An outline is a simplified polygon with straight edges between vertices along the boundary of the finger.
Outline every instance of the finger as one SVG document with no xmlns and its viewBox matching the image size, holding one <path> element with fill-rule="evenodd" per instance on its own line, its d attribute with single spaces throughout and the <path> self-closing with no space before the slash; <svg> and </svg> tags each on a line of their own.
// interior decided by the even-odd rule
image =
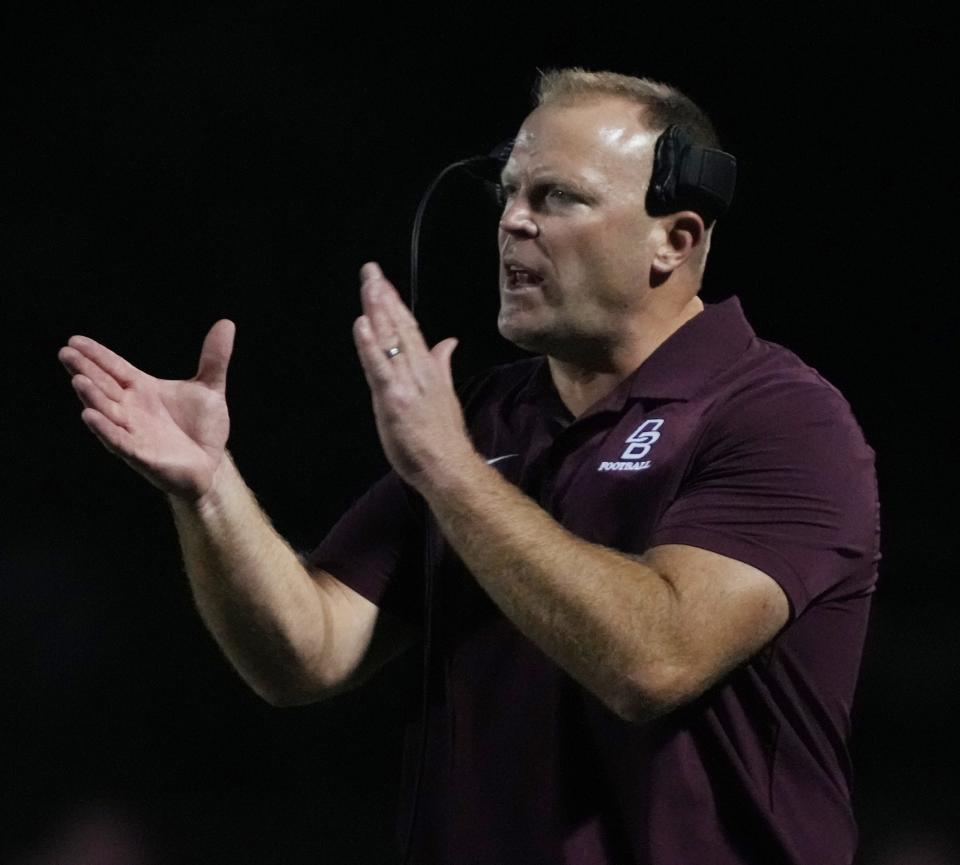
<svg viewBox="0 0 960 865">
<path fill-rule="evenodd" d="M 361 267 L 360 274 L 361 282 L 376 279 L 386 279 L 378 263 L 373 261 L 364 263 Z"/>
<path fill-rule="evenodd" d="M 428 348 L 415 318 L 403 302 L 395 287 L 384 276 L 375 261 L 365 264 L 362 270 L 366 282 L 371 285 L 373 302 L 380 306 L 386 318 L 390 323 L 390 329 L 396 333 L 405 351 L 416 357 L 428 353 Z"/>
<path fill-rule="evenodd" d="M 400 348 L 402 353 L 406 349 L 396 328 L 381 300 L 382 286 L 382 280 L 365 280 L 361 287 L 361 295 L 364 317 L 367 321 L 373 338 L 382 353 L 394 348 Z M 400 354 L 391 359 L 391 363 L 395 367 L 405 366 L 407 360 Z"/>
<path fill-rule="evenodd" d="M 394 370 L 392 366 L 398 358 L 392 360 L 388 359 L 380 346 L 376 335 L 367 316 L 361 316 L 355 321 L 353 331 L 354 339 L 360 361 L 371 390 L 380 390 L 386 387 L 392 380 L 394 376 Z"/>
<path fill-rule="evenodd" d="M 58 357 L 68 372 L 74 375 L 83 375 L 91 380 L 111 399 L 118 400 L 122 397 L 123 389 L 118 382 L 103 369 L 88 359 L 77 350 L 69 346 L 65 346 L 58 352 Z"/>
<path fill-rule="evenodd" d="M 370 320 L 379 345 L 385 353 L 395 347 L 400 348 L 402 353 L 388 358 L 396 374 L 410 375 L 422 388 L 431 375 L 423 363 L 429 358 L 428 350 L 415 320 L 404 307 L 392 285 L 380 275 L 379 269 L 374 266 L 366 267 L 364 272 L 367 278 L 361 290 L 365 312 Z M 397 312 L 404 313 L 406 317 L 396 315 Z"/>
<path fill-rule="evenodd" d="M 71 382 L 81 401 L 87 408 L 92 408 L 118 426 L 126 427 L 124 411 L 119 403 L 111 399 L 90 379 L 83 375 L 77 375 L 72 378 Z"/>
<path fill-rule="evenodd" d="M 126 457 L 132 457 L 134 446 L 133 438 L 128 431 L 112 422 L 109 418 L 93 408 L 87 408 L 82 412 L 81 417 L 85 424 L 97 437 L 106 448 L 113 453 L 122 455 Z"/>
<path fill-rule="evenodd" d="M 227 370 L 232 353 L 236 328 L 235 324 L 227 319 L 221 319 L 213 325 L 203 341 L 196 379 L 221 392 L 225 390 Z"/>
<path fill-rule="evenodd" d="M 453 388 L 452 363 L 452 356 L 458 345 L 458 339 L 451 337 L 440 342 L 431 349 L 430 353 L 436 360 L 444 374 L 446 382 Z"/>
<path fill-rule="evenodd" d="M 75 349 L 101 368 L 110 375 L 122 386 L 127 386 L 137 377 L 144 374 L 123 358 L 99 343 L 87 337 L 77 335 L 69 338 L 68 345 Z"/>
<path fill-rule="evenodd" d="M 378 281 L 381 288 L 382 301 L 397 326 L 402 329 L 414 331 L 420 336 L 419 324 L 401 297 L 395 286 L 383 277 Z"/>
<path fill-rule="evenodd" d="M 390 286 L 384 293 L 382 302 L 406 351 L 415 357 L 424 357 L 429 353 L 429 349 L 424 338 L 417 321 L 403 302 L 394 288 Z"/>
</svg>

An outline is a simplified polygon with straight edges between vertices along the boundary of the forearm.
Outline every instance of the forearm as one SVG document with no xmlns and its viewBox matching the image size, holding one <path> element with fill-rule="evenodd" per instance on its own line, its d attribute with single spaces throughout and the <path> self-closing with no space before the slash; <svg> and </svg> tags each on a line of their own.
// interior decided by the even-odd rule
<svg viewBox="0 0 960 865">
<path fill-rule="evenodd" d="M 527 637 L 624 719 L 641 720 L 687 702 L 764 646 L 789 620 L 789 603 L 778 583 L 753 566 L 716 553 L 685 544 L 663 544 L 649 549 L 638 559 L 573 536 L 483 461 L 471 445 L 452 383 L 450 359 L 456 340 L 445 340 L 428 350 L 414 318 L 375 263 L 364 265 L 361 292 L 364 314 L 355 321 L 354 338 L 371 392 L 380 440 L 394 469 L 426 498 L 444 534 L 489 596 Z"/>
<path fill-rule="evenodd" d="M 194 503 L 169 496 L 190 585 L 200 614 L 229 660 L 254 690 L 270 702 L 283 702 L 313 687 L 320 674 L 325 629 L 323 600 L 319 589 L 286 541 L 275 531 L 227 454 L 209 493 Z"/>
<path fill-rule="evenodd" d="M 444 534 L 485 591 L 522 632 L 571 675 L 622 717 L 636 718 L 655 714 L 670 706 L 677 677 L 678 641 L 675 625 L 680 611 L 672 586 L 653 569 L 625 555 L 574 536 L 479 458 L 466 468 L 421 487 Z"/>
</svg>

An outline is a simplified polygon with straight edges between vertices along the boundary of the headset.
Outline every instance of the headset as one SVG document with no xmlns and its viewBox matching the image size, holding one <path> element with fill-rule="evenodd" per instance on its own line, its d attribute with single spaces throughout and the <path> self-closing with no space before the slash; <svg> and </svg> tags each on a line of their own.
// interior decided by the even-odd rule
<svg viewBox="0 0 960 865">
<path fill-rule="evenodd" d="M 660 216 L 685 210 L 691 210 L 699 214 L 708 226 L 728 209 L 732 201 L 736 180 L 736 160 L 734 156 L 721 150 L 697 145 L 687 128 L 672 124 L 658 138 L 655 144 L 653 168 L 646 198 L 646 209 L 651 216 Z"/>
<path fill-rule="evenodd" d="M 736 182 L 737 164 L 734 156 L 724 151 L 696 144 L 691 129 L 675 124 L 668 127 L 658 136 L 654 150 L 654 162 L 645 202 L 647 212 L 652 216 L 661 216 L 690 209 L 699 214 L 708 227 L 728 209 L 732 201 Z M 454 169 L 461 168 L 482 181 L 497 200 L 502 202 L 500 175 L 511 153 L 515 139 L 510 139 L 499 144 L 488 153 L 459 160 L 446 166 L 433 180 L 422 197 L 415 216 L 411 240 L 410 303 L 411 312 L 415 310 L 417 295 L 420 228 L 428 200 L 443 178 Z"/>
<path fill-rule="evenodd" d="M 652 216 L 661 216 L 689 209 L 699 214 L 708 226 L 728 209 L 732 201 L 736 179 L 736 160 L 730 153 L 696 144 L 690 130 L 671 124 L 658 138 L 655 144 L 653 168 L 645 202 L 647 212 Z M 424 521 L 424 639 L 421 702 L 421 723 L 418 762 L 412 796 L 413 800 L 401 862 L 405 865 L 411 860 L 413 835 L 418 813 L 427 737 L 427 709 L 429 698 L 429 672 L 432 639 L 433 577 L 438 561 L 439 540 L 424 501 L 422 510 Z M 426 189 L 417 209 L 412 230 L 410 260 L 410 310 L 416 311 L 420 231 L 426 206 L 433 192 L 446 175 L 457 168 L 462 168 L 485 184 L 498 200 L 502 201 L 500 175 L 513 149 L 514 138 L 500 143 L 487 154 L 470 157 L 453 162 L 441 170 Z"/>
</svg>

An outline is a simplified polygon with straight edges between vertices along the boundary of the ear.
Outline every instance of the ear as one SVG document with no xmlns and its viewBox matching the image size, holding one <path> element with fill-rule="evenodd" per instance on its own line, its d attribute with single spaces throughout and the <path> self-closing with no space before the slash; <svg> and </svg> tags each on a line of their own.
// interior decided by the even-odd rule
<svg viewBox="0 0 960 865">
<path fill-rule="evenodd" d="M 653 271 L 662 278 L 666 278 L 699 250 L 706 241 L 706 231 L 702 217 L 695 212 L 687 210 L 672 214 L 662 219 L 664 233 L 662 242 L 655 251 L 652 267 Z"/>
</svg>

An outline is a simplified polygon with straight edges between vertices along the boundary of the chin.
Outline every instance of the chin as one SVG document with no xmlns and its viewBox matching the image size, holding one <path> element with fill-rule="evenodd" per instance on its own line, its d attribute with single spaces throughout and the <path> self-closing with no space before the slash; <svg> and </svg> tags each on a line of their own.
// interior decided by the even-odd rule
<svg viewBox="0 0 960 865">
<path fill-rule="evenodd" d="M 501 336 L 505 339 L 523 350 L 535 353 L 546 353 L 550 341 L 546 334 L 529 324 L 525 326 L 516 320 L 516 317 L 512 316 L 506 319 L 501 315 L 498 321 L 498 329 Z"/>
<path fill-rule="evenodd" d="M 560 358 L 566 356 L 571 348 L 571 341 L 549 331 L 526 327 L 499 325 L 499 332 L 505 339 L 524 351 L 540 355 L 547 355 Z"/>
<path fill-rule="evenodd" d="M 604 359 L 608 358 L 611 350 L 610 341 L 600 335 L 573 329 L 534 327 L 529 324 L 525 326 L 514 319 L 504 320 L 502 316 L 498 321 L 498 330 L 504 338 L 518 347 L 530 353 L 549 356 L 558 360 L 590 366 L 603 365 Z"/>
</svg>

